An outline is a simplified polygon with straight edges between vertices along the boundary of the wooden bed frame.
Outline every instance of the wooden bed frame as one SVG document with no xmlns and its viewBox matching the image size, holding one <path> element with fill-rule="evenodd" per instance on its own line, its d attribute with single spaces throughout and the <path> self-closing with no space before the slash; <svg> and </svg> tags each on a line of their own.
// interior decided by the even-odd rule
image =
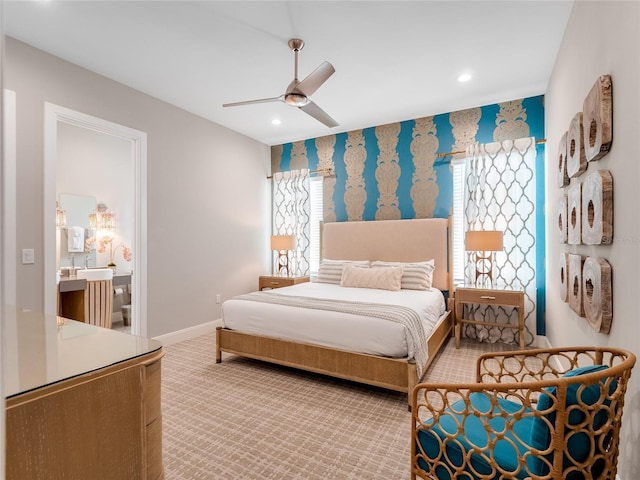
<svg viewBox="0 0 640 480">
<path fill-rule="evenodd" d="M 407 393 L 409 402 L 413 387 L 420 381 L 414 359 L 399 359 L 358 353 L 327 347 L 264 336 L 244 333 L 221 327 L 216 329 L 216 363 L 222 362 L 222 351 L 229 353 L 336 377 Z M 322 258 L 357 260 L 375 260 L 409 262 L 434 259 L 436 267 L 434 272 L 433 287 L 453 292 L 452 274 L 450 274 L 451 250 L 450 219 L 415 219 L 360 222 L 338 222 L 322 225 Z M 424 372 L 451 335 L 452 329 L 452 313 L 449 309 L 427 340 L 428 359 L 422 371 Z"/>
</svg>

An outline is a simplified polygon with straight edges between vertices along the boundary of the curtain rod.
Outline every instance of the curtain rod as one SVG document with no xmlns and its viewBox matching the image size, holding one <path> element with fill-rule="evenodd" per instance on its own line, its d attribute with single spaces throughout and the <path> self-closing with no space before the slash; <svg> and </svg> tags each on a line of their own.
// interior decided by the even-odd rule
<svg viewBox="0 0 640 480">
<path fill-rule="evenodd" d="M 309 174 L 327 174 L 327 176 L 330 176 L 334 174 L 334 170 L 331 168 L 323 168 L 325 169 L 321 169 L 313 170 L 309 171 Z M 266 179 L 272 179 L 274 175 L 270 175 L 266 177 L 268 178 Z"/>
<path fill-rule="evenodd" d="M 453 151 L 449 152 L 445 152 L 436 154 L 436 158 L 441 158 L 446 157 L 452 155 L 464 154 L 467 152 L 465 151 Z M 543 139 L 536 141 L 536 144 L 542 144 L 546 143 L 546 139 Z"/>
</svg>

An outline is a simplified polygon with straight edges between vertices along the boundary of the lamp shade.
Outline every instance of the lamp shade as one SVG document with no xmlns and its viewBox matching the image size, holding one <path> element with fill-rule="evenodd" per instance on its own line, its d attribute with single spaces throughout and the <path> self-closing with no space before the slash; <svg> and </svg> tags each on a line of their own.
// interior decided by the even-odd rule
<svg viewBox="0 0 640 480">
<path fill-rule="evenodd" d="M 503 231 L 494 231 L 484 230 L 482 231 L 468 231 L 465 235 L 465 251 L 503 251 Z"/>
<path fill-rule="evenodd" d="M 271 249 L 276 251 L 289 250 L 293 250 L 295 247 L 295 236 L 291 235 L 275 235 L 271 237 Z"/>
</svg>

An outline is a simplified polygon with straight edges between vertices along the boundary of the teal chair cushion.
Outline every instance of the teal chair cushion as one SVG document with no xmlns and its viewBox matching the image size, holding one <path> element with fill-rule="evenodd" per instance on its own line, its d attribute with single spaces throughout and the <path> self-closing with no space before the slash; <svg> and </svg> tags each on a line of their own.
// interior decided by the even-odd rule
<svg viewBox="0 0 640 480">
<path fill-rule="evenodd" d="M 474 409 L 482 413 L 504 414 L 504 417 L 496 417 L 489 420 L 491 431 L 487 431 L 478 417 L 473 415 L 465 417 L 462 413 L 466 408 L 463 400 L 454 403 L 439 420 L 438 424 L 433 425 L 432 420 L 424 423 L 431 425 L 431 429 L 418 431 L 418 442 L 428 458 L 436 458 L 440 452 L 440 440 L 446 439 L 447 434 L 456 435 L 455 440 L 446 440 L 443 460 L 448 463 L 451 472 L 463 464 L 463 457 L 472 448 L 472 444 L 482 448 L 497 437 L 495 432 L 502 432 L 505 428 L 505 418 L 516 412 L 526 410 L 523 405 L 500 398 L 496 398 L 498 406 L 492 406 L 493 396 L 486 393 L 476 392 L 469 395 L 470 402 Z M 525 444 L 529 441 L 533 418 L 528 416 L 514 422 L 513 430 L 506 433 L 505 438 L 497 441 L 493 454 L 494 460 L 506 471 L 515 471 L 518 464 L 518 458 L 529 450 Z M 470 459 L 471 465 L 479 474 L 488 475 L 494 473 L 485 455 L 472 452 Z M 440 480 L 447 480 L 451 478 L 449 471 L 444 466 L 437 467 L 436 472 L 429 472 L 426 462 L 419 460 L 418 465 L 425 471 L 434 474 Z M 464 436 L 457 434 L 457 423 L 462 423 Z M 527 478 L 526 471 L 521 471 L 515 478 Z M 469 479 L 478 478 L 467 471 Z"/>
<path fill-rule="evenodd" d="M 589 405 L 593 405 L 599 401 L 601 396 L 601 383 L 596 383 L 586 387 L 579 393 L 580 383 L 567 386 L 566 408 L 578 403 L 578 394 L 582 403 Z M 590 457 L 592 448 L 597 449 L 587 434 L 582 431 L 571 435 L 567 444 L 569 455 L 577 462 L 583 462 Z M 551 432 L 546 422 L 540 418 L 535 418 L 531 430 L 530 444 L 534 448 L 541 450 L 547 449 L 551 440 Z M 555 387 L 546 389 L 549 394 L 541 394 L 538 400 L 537 411 L 547 410 L 553 406 L 552 396 L 555 397 L 557 393 Z M 562 377 L 573 377 L 596 372 L 606 369 L 607 365 L 592 365 L 575 369 L 565 373 Z M 529 463 L 533 473 L 537 475 L 545 475 L 549 473 L 549 467 L 544 461 L 534 456 Z M 578 409 L 569 410 L 568 423 L 572 425 L 578 425 L 585 421 L 585 414 Z M 593 428 L 598 429 L 607 421 L 607 414 L 605 410 L 601 410 L 594 415 Z M 555 410 L 544 415 L 553 429 L 555 425 Z M 595 478 L 601 473 L 602 467 L 596 465 L 593 473 Z M 565 458 L 563 462 L 563 469 L 572 465 L 571 459 Z M 583 478 L 582 474 L 576 474 L 571 478 Z M 553 460 L 552 455 L 546 457 L 550 464 Z M 612 383 L 612 390 L 616 387 Z"/>
</svg>

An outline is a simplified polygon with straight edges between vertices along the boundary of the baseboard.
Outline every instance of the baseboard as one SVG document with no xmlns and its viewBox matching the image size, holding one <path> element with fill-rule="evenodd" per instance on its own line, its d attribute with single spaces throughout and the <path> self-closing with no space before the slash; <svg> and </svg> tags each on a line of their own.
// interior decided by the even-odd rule
<svg viewBox="0 0 640 480">
<path fill-rule="evenodd" d="M 552 348 L 552 346 L 550 342 L 546 336 L 542 335 L 537 335 L 536 337 L 535 344 L 536 348 Z"/>
<path fill-rule="evenodd" d="M 209 333 L 214 332 L 217 326 L 222 326 L 223 324 L 221 319 L 216 320 L 173 332 L 153 338 L 159 341 L 166 346 L 187 340 Z"/>
<path fill-rule="evenodd" d="M 553 347 L 549 340 L 546 336 L 538 335 L 536 338 L 536 346 L 539 348 L 548 349 Z M 559 370 L 562 371 L 566 370 L 567 367 L 562 365 L 558 357 L 553 357 L 552 360 L 555 364 L 554 367 Z M 617 480 L 621 480 L 618 477 Z"/>
</svg>

